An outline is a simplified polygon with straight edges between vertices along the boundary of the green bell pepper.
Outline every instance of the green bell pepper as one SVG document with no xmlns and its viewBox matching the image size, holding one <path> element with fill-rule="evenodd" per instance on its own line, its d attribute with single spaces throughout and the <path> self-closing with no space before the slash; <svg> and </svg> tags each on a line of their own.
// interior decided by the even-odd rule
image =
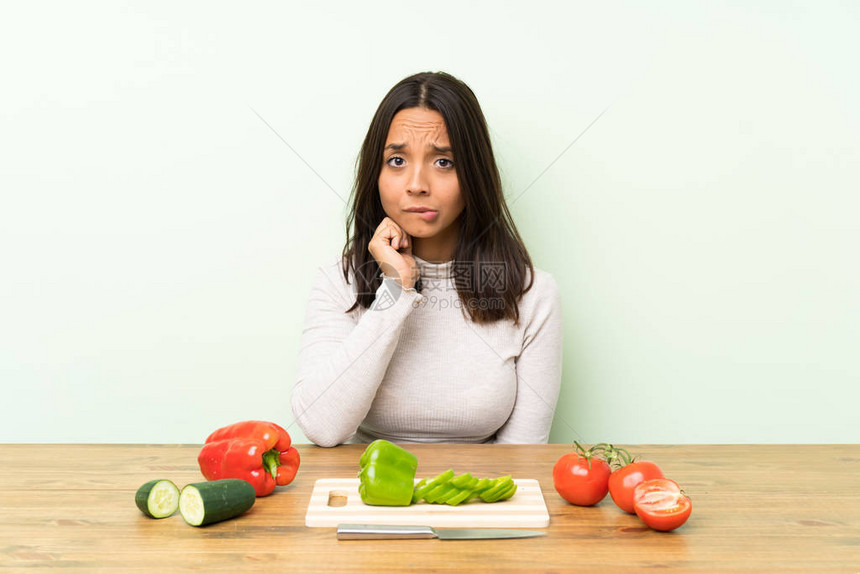
<svg viewBox="0 0 860 574">
<path fill-rule="evenodd" d="M 359 493 L 363 503 L 370 505 L 395 506 L 409 506 L 412 502 L 415 476 L 418 462 L 416 456 L 408 451 L 388 441 L 380 439 L 373 441 L 366 449 L 359 460 L 360 470 L 357 476 L 360 478 Z"/>
</svg>

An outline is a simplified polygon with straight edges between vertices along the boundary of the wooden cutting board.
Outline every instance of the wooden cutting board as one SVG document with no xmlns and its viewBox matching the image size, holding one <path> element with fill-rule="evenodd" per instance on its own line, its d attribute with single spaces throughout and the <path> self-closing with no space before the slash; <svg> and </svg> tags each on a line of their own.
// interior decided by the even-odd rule
<svg viewBox="0 0 860 574">
<path fill-rule="evenodd" d="M 514 496 L 506 501 L 494 503 L 486 503 L 476 500 L 456 506 L 422 503 L 399 507 L 364 505 L 358 493 L 359 478 L 345 478 L 341 479 L 320 479 L 316 481 L 306 513 L 306 527 L 334 527 L 342 523 L 405 525 L 427 525 L 435 527 L 488 527 L 492 528 L 545 527 L 549 525 L 549 515 L 538 481 L 533 479 L 513 479 L 518 488 Z M 332 492 L 346 495 L 346 504 L 342 506 L 330 506 L 330 496 Z M 335 496 L 334 503 L 343 503 L 342 499 Z"/>
</svg>

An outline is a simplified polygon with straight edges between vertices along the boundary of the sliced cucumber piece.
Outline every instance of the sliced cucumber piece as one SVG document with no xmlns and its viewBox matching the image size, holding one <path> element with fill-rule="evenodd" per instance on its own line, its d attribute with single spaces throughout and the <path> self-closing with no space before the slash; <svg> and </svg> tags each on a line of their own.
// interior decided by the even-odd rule
<svg viewBox="0 0 860 574">
<path fill-rule="evenodd" d="M 163 479 L 154 479 L 142 485 L 136 493 L 135 500 L 137 507 L 146 515 L 153 518 L 163 518 L 171 516 L 177 509 L 179 505 L 180 492 L 177 486 L 169 480 Z"/>
<path fill-rule="evenodd" d="M 185 521 L 192 526 L 203 526 L 235 517 L 249 510 L 255 502 L 256 494 L 252 485 L 245 480 L 237 479 L 223 479 L 213 481 L 188 484 L 182 490 L 179 497 L 179 510 Z"/>
</svg>

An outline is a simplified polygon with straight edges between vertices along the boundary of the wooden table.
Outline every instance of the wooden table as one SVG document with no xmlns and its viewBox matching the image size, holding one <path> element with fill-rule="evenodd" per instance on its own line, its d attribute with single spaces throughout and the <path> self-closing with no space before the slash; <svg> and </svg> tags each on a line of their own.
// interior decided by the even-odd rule
<svg viewBox="0 0 860 574">
<path fill-rule="evenodd" d="M 489 476 L 511 473 L 516 478 L 538 478 L 552 519 L 545 537 L 517 540 L 452 541 L 422 540 L 338 541 L 333 528 L 306 528 L 304 519 L 311 490 L 319 477 L 355 477 L 361 444 L 326 449 L 300 444 L 302 466 L 294 483 L 261 500 L 244 516 L 204 528 L 189 527 L 178 514 L 158 521 L 144 517 L 133 503 L 134 492 L 146 480 L 168 477 L 179 486 L 202 480 L 196 461 L 199 445 L 0 445 L 0 570 L 28 571 L 57 568 L 62 572 L 119 572 L 224 571 L 299 572 L 345 570 L 368 572 L 406 570 L 502 570 L 627 572 L 661 570 L 681 572 L 829 572 L 860 573 L 860 445 L 785 445 L 631 446 L 630 450 L 658 463 L 669 477 L 678 481 L 694 501 L 693 513 L 688 523 L 672 534 L 648 530 L 637 517 L 621 512 L 608 497 L 596 507 L 582 508 L 567 504 L 554 491 L 551 473 L 554 462 L 571 448 L 566 445 L 408 445 L 419 458 L 419 477 L 449 469 Z"/>
</svg>

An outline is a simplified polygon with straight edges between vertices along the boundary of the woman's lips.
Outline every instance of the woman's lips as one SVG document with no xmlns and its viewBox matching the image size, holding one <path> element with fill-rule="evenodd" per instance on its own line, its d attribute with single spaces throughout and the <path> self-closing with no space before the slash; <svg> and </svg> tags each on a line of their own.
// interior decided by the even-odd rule
<svg viewBox="0 0 860 574">
<path fill-rule="evenodd" d="M 435 220 L 438 215 L 438 211 L 425 211 L 421 212 L 411 212 L 428 222 Z"/>
</svg>

